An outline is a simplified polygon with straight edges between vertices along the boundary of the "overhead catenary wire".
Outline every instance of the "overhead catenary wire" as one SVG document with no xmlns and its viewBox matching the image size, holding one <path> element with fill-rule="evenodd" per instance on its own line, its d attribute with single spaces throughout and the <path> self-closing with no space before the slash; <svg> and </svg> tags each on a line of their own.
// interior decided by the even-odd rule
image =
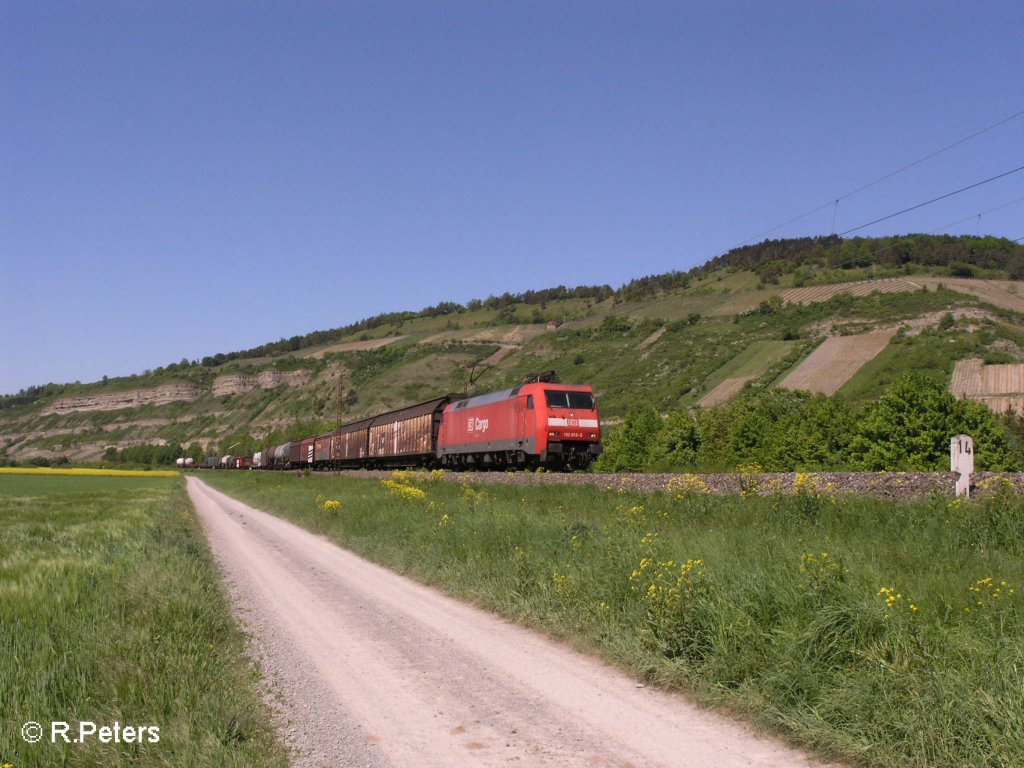
<svg viewBox="0 0 1024 768">
<path fill-rule="evenodd" d="M 1015 113 L 920 158 L 902 166 L 799 215 L 749 238 L 732 248 L 741 247 L 750 243 L 800 220 L 823 210 L 830 206 L 834 206 L 832 232 L 835 232 L 835 221 L 839 202 L 921 164 L 943 153 L 1024 115 L 1024 109 Z"/>
<path fill-rule="evenodd" d="M 1024 201 L 1024 197 L 1020 197 L 1010 201 L 978 213 L 929 231 L 925 234 L 934 235 L 952 227 L 982 216 L 1007 207 L 1014 204 Z M 885 246 L 872 249 L 872 255 L 875 256 L 895 248 L 899 247 L 905 242 L 905 238 L 899 238 L 897 241 Z M 1011 240 L 1011 242 L 1017 242 L 1017 240 Z"/>
<path fill-rule="evenodd" d="M 841 196 L 837 199 L 841 200 L 865 190 L 900 173 L 916 166 L 970 140 L 1023 115 L 1024 109 L 1014 114 L 940 149 L 925 156 Z"/>
<path fill-rule="evenodd" d="M 942 226 L 929 232 L 928 234 L 934 234 L 974 219 L 975 217 L 979 218 L 985 215 L 1010 206 L 1017 203 L 1024 201 L 1024 196 L 1022 196 L 1010 201 L 977 213 Z"/>
<path fill-rule="evenodd" d="M 840 237 L 915 210 L 989 183 L 1024 170 L 1024 165 L 1016 168 L 945 194 L 899 211 L 847 230 L 838 234 Z"/>
</svg>

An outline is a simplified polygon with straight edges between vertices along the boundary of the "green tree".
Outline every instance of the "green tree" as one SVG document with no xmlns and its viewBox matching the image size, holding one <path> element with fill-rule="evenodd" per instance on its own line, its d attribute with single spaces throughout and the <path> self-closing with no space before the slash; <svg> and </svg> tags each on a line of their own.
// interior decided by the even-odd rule
<svg viewBox="0 0 1024 768">
<path fill-rule="evenodd" d="M 910 374 L 893 384 L 879 400 L 868 405 L 861 413 L 856 431 L 851 440 L 850 449 L 851 461 L 857 468 L 872 471 L 884 470 L 933 471 L 940 469 L 943 457 L 948 457 L 950 433 L 949 428 L 955 400 L 937 384 L 917 374 Z"/>
<path fill-rule="evenodd" d="M 845 460 L 845 447 L 848 442 L 852 419 L 849 409 L 843 402 L 820 395 L 776 389 L 767 389 L 746 394 L 720 406 L 700 413 L 698 419 L 699 467 L 705 470 L 730 470 L 739 465 L 755 463 L 770 471 L 818 470 L 841 467 Z"/>
<path fill-rule="evenodd" d="M 677 471 L 693 469 L 697 466 L 701 445 L 697 418 L 690 412 L 678 411 L 670 414 L 663 424 L 652 444 L 652 454 L 649 459 L 649 468 L 666 471 Z"/>
<path fill-rule="evenodd" d="M 763 431 L 756 451 L 745 462 L 755 461 L 769 471 L 802 471 L 836 469 L 842 467 L 847 460 L 846 447 L 849 441 L 853 421 L 850 409 L 843 401 L 818 394 L 813 395 L 803 392 L 787 392 L 783 390 L 772 390 L 754 402 L 766 413 L 761 427 Z"/>
<path fill-rule="evenodd" d="M 949 438 L 959 434 L 966 434 L 972 437 L 975 445 L 975 468 L 979 471 L 1003 471 L 1020 468 L 1020 457 L 1014 457 L 1007 430 L 987 406 L 981 403 L 967 400 L 957 400 L 954 409 L 954 417 Z"/>
<path fill-rule="evenodd" d="M 637 407 L 630 411 L 621 427 L 610 435 L 605 447 L 605 451 L 596 468 L 602 471 L 642 471 L 647 468 L 652 456 L 652 449 L 661 426 L 661 418 L 651 406 L 645 404 Z"/>
<path fill-rule="evenodd" d="M 850 458 L 855 468 L 869 470 L 939 471 L 948 469 L 950 439 L 958 434 L 969 434 L 974 440 L 976 448 L 975 466 L 977 470 L 992 470 L 1004 468 L 1010 460 L 1009 442 L 1004 428 L 984 405 L 967 401 L 958 401 L 939 384 L 919 374 L 909 374 L 889 388 L 878 401 L 867 406 L 860 415 L 850 445 Z"/>
</svg>

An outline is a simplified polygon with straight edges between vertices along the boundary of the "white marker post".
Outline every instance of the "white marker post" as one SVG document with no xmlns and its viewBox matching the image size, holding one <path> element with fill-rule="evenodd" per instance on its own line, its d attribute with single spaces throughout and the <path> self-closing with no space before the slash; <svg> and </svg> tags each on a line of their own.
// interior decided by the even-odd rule
<svg viewBox="0 0 1024 768">
<path fill-rule="evenodd" d="M 962 496 L 969 498 L 970 484 L 970 477 L 974 470 L 974 445 L 971 437 L 961 434 L 952 438 L 950 443 L 951 471 L 959 473 L 955 487 L 956 497 Z"/>
</svg>

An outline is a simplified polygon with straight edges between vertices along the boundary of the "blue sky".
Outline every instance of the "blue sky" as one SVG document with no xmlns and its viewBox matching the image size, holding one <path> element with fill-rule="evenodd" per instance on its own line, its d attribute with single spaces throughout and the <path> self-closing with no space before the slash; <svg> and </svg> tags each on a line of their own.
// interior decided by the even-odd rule
<svg viewBox="0 0 1024 768">
<path fill-rule="evenodd" d="M 0 394 L 47 382 L 93 381 L 346 324 L 378 313 L 565 284 L 621 284 L 635 277 L 695 266 L 771 228 L 1024 109 L 1024 5 L 1018 2 L 165 2 L 0 2 Z M 773 233 L 772 237 L 827 234 L 848 229 L 1024 164 L 1024 117 L 1018 117 L 930 160 Z M 1024 237 L 1023 171 L 857 234 L 929 232 L 970 217 L 947 232 Z"/>
</svg>

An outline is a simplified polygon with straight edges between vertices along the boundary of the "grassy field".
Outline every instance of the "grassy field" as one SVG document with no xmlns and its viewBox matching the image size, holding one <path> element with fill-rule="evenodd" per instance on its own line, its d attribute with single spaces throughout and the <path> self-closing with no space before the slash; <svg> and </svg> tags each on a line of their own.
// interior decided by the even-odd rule
<svg viewBox="0 0 1024 768">
<path fill-rule="evenodd" d="M 269 715 L 257 692 L 257 673 L 247 658 L 242 635 L 233 624 L 209 554 L 180 480 L 154 478 L 22 475 L 0 477 L 0 763 L 20 768 L 59 766 L 285 766 L 287 761 L 269 726 Z M 78 738 L 82 720 L 97 726 L 156 726 L 158 742 L 151 730 L 132 734 L 134 744 L 101 743 L 99 733 L 80 744 L 51 743 L 51 722 L 70 723 L 69 739 Z M 22 739 L 22 724 L 31 721 L 43 725 L 43 739 L 33 745 Z"/>
<path fill-rule="evenodd" d="M 739 379 L 754 379 L 766 373 L 773 365 L 777 365 L 796 349 L 798 342 L 793 341 L 765 339 L 753 342 L 706 378 L 703 383 L 703 389 L 709 394 L 724 381 Z M 709 403 L 702 400 L 702 408 L 718 403 L 713 402 Z M 726 397 L 721 400 L 723 402 L 730 398 Z"/>
<path fill-rule="evenodd" d="M 966 503 L 937 498 L 908 503 L 838 497 L 802 478 L 796 496 L 713 498 L 703 493 L 697 477 L 684 482 L 671 494 L 640 496 L 589 487 L 466 486 L 406 473 L 389 480 L 226 473 L 209 477 L 217 486 L 264 509 L 271 510 L 386 565 L 607 658 L 648 681 L 684 691 L 826 755 L 868 766 L 1024 766 L 1024 614 L 1021 607 L 1024 567 L 1024 513 L 1021 500 L 1001 486 L 989 490 L 989 498 Z"/>
</svg>

